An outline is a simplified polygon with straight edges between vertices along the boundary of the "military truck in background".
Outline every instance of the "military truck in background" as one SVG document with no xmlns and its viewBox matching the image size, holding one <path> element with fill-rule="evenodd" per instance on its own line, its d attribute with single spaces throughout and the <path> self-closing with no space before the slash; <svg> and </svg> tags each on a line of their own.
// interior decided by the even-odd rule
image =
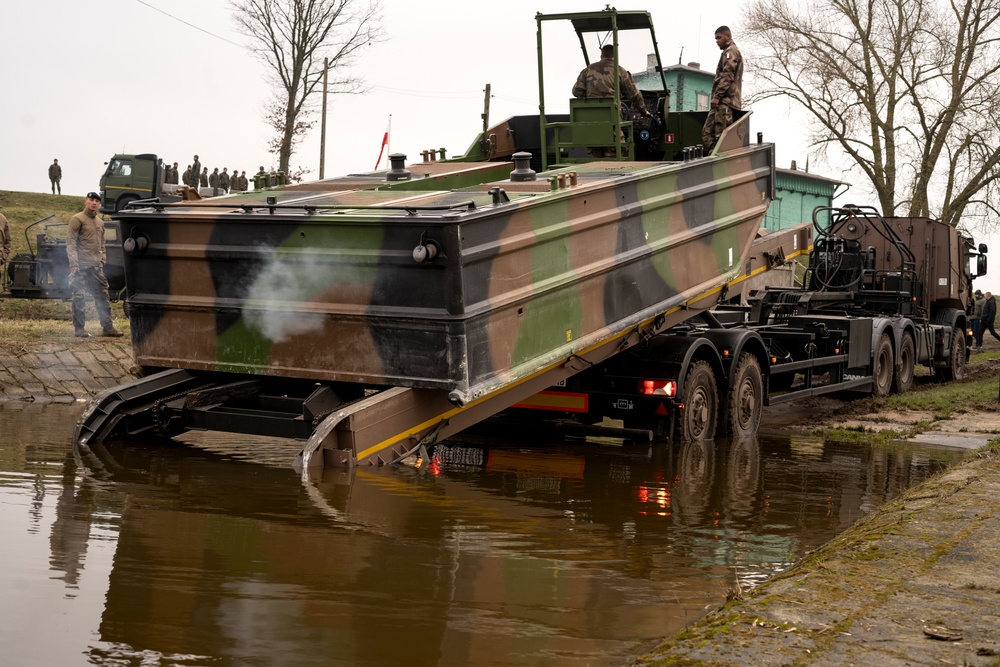
<svg viewBox="0 0 1000 667">
<path fill-rule="evenodd" d="M 154 154 L 116 154 L 107 162 L 105 171 L 100 180 L 100 192 L 102 199 L 100 212 L 105 214 L 116 213 L 135 201 L 150 199 L 166 202 L 200 199 L 202 195 L 185 184 L 171 184 L 165 182 L 165 164 Z"/>
</svg>

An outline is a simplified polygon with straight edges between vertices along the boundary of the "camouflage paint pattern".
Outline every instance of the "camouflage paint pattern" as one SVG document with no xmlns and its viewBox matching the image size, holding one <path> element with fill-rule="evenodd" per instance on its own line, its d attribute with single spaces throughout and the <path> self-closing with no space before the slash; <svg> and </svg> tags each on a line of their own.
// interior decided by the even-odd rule
<svg viewBox="0 0 1000 667">
<path fill-rule="evenodd" d="M 242 195 L 126 211 L 118 215 L 124 238 L 146 239 L 146 249 L 126 254 L 129 311 L 136 362 L 144 367 L 213 370 L 384 385 L 447 389 L 460 405 L 524 377 L 737 277 L 741 271 L 774 189 L 773 146 L 744 146 L 689 163 L 596 162 L 577 166 L 578 184 L 552 191 L 547 180 L 523 183 L 495 180 L 453 189 L 478 170 L 495 179 L 496 164 L 438 163 L 422 177 L 390 185 L 373 174 Z M 438 247 L 438 255 L 425 263 L 413 260 L 414 247 L 430 242 Z M 490 188 L 502 188 L 510 200 L 495 203 Z M 272 211 L 264 196 L 277 199 Z"/>
</svg>

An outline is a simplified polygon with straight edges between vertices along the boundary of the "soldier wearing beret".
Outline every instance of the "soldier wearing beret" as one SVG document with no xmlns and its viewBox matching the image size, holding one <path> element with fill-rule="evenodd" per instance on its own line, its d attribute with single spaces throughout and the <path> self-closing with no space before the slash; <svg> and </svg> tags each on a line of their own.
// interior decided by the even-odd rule
<svg viewBox="0 0 1000 667">
<path fill-rule="evenodd" d="M 104 223 L 97 213 L 101 200 L 99 193 L 91 192 L 86 195 L 84 210 L 72 217 L 68 224 L 66 248 L 70 272 L 69 283 L 72 295 L 72 316 L 76 337 L 87 338 L 91 335 L 85 331 L 86 316 L 85 305 L 88 294 L 93 300 L 102 329 L 102 336 L 121 337 L 123 333 L 114 328 L 109 304 L 108 284 L 103 268 L 106 261 Z"/>
</svg>

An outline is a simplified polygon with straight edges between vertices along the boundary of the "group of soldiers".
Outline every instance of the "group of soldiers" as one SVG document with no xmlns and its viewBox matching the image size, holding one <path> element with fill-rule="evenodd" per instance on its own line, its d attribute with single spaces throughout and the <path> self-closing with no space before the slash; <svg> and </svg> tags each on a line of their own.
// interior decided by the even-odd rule
<svg viewBox="0 0 1000 667">
<path fill-rule="evenodd" d="M 228 168 L 223 168 L 221 174 L 217 167 L 210 174 L 207 167 L 202 168 L 198 154 L 194 155 L 192 164 L 188 165 L 182 175 L 179 174 L 179 166 L 176 161 L 170 166 L 165 167 L 164 179 L 166 183 L 178 185 L 182 183 L 193 188 L 204 187 L 212 187 L 221 193 L 238 192 L 246 192 L 249 188 L 249 182 L 245 171 L 239 172 L 235 167 L 230 175 Z"/>
</svg>

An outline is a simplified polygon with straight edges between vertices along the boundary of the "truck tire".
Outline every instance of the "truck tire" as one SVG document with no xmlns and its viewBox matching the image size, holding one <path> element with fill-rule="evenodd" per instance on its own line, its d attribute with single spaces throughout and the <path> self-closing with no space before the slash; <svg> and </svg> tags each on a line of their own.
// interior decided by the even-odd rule
<svg viewBox="0 0 1000 667">
<path fill-rule="evenodd" d="M 703 360 L 692 363 L 685 377 L 684 386 L 684 408 L 679 420 L 680 436 L 683 441 L 707 441 L 714 438 L 718 418 L 719 398 L 715 376 L 708 362 Z"/>
<path fill-rule="evenodd" d="M 733 373 L 733 387 L 728 397 L 726 419 L 726 429 L 728 434 L 738 438 L 746 438 L 755 434 L 760 422 L 763 405 L 763 380 L 760 365 L 756 357 L 752 354 L 744 352 L 740 356 L 738 363 Z"/>
<path fill-rule="evenodd" d="M 904 393 L 908 391 L 912 388 L 914 382 L 915 360 L 915 345 L 914 340 L 911 334 L 907 332 L 903 334 L 897 357 L 897 362 L 894 376 L 893 387 L 894 392 L 899 393 Z"/>
<path fill-rule="evenodd" d="M 138 197 L 132 196 L 125 196 L 117 200 L 115 204 L 115 212 L 118 212 L 124 209 L 129 203 L 138 199 Z"/>
<path fill-rule="evenodd" d="M 892 388 L 895 363 L 891 341 L 888 333 L 883 333 L 876 348 L 873 361 L 873 375 L 872 392 L 874 396 L 879 397 L 887 396 Z"/>
<path fill-rule="evenodd" d="M 951 353 L 946 366 L 942 368 L 936 368 L 936 375 L 938 379 L 944 381 L 963 380 L 965 376 L 966 346 L 965 333 L 960 327 L 954 327 L 952 334 Z"/>
</svg>

